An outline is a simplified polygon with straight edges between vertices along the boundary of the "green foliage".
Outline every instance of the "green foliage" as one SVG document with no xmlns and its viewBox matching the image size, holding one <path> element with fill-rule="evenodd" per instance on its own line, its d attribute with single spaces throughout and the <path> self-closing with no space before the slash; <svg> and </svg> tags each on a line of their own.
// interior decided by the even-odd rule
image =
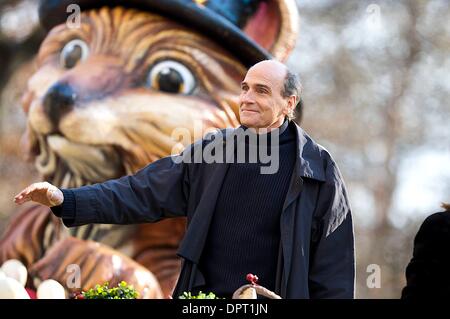
<svg viewBox="0 0 450 319">
<path fill-rule="evenodd" d="M 215 295 L 215 294 L 211 292 L 208 294 L 206 294 L 200 291 L 198 295 L 196 296 L 192 295 L 191 292 L 184 292 L 183 295 L 179 296 L 179 299 L 223 299 L 225 298 L 220 298 Z"/>
<path fill-rule="evenodd" d="M 128 285 L 125 281 L 121 281 L 116 287 L 110 288 L 108 287 L 109 283 L 107 282 L 102 285 L 103 286 L 98 285 L 82 293 L 84 299 L 136 299 L 140 294 L 132 287 L 134 286 Z"/>
</svg>

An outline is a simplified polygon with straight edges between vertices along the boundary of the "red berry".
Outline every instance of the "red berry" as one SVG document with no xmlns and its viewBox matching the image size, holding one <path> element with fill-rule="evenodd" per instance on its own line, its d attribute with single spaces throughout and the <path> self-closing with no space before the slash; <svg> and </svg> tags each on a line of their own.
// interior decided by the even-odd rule
<svg viewBox="0 0 450 319">
<path fill-rule="evenodd" d="M 72 296 L 74 296 L 71 298 L 76 299 L 85 299 L 84 295 L 82 294 L 84 293 L 77 291 L 79 292 L 74 292 Z"/>
<path fill-rule="evenodd" d="M 250 273 L 246 275 L 246 280 L 248 281 L 252 284 L 256 284 L 257 280 L 258 282 L 258 278 L 257 276 Z"/>
</svg>

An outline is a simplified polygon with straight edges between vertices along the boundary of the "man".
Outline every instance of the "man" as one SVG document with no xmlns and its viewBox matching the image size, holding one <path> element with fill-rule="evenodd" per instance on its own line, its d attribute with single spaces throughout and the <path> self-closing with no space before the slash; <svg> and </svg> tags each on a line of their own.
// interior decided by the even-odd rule
<svg viewBox="0 0 450 319">
<path fill-rule="evenodd" d="M 215 143 L 223 146 L 234 142 L 235 136 L 228 131 L 216 133 L 213 138 L 206 138 L 190 146 L 180 155 L 164 158 L 145 167 L 134 175 L 94 185 L 60 190 L 47 183 L 34 183 L 15 196 L 16 203 L 21 204 L 29 200 L 51 207 L 54 212 L 68 227 L 92 223 L 124 224 L 150 222 L 177 216 L 187 216 L 188 224 L 186 233 L 177 253 L 183 259 L 183 267 L 173 294 L 176 298 L 185 291 L 212 291 L 222 297 L 229 297 L 235 289 L 245 283 L 245 273 L 257 274 L 261 284 L 285 298 L 353 298 L 355 270 L 353 224 L 345 186 L 337 166 L 327 151 L 311 139 L 300 127 L 290 120 L 300 97 L 300 84 L 294 75 L 282 63 L 266 60 L 251 67 L 243 80 L 240 98 L 240 129 L 258 141 L 255 145 L 245 139 L 238 141 L 250 155 L 256 151 L 260 155 L 261 140 L 270 141 L 269 154 L 278 161 L 276 172 L 261 174 L 264 164 L 258 156 L 258 161 L 235 162 L 236 155 L 214 163 L 194 162 L 190 160 L 198 147 L 203 150 Z M 223 134 L 226 140 L 217 143 Z"/>
</svg>

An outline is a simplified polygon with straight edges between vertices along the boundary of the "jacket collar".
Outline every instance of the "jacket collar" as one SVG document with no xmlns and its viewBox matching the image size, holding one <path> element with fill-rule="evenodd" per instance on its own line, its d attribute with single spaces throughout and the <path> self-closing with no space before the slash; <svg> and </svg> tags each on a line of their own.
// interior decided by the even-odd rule
<svg viewBox="0 0 450 319">
<path fill-rule="evenodd" d="M 298 125 L 294 122 L 291 121 L 290 125 L 295 125 L 297 132 L 297 148 L 298 172 L 300 176 L 313 179 L 324 182 L 325 180 L 325 172 L 323 164 L 324 160 L 323 155 L 324 150 L 322 146 L 313 141 L 305 131 Z"/>
</svg>

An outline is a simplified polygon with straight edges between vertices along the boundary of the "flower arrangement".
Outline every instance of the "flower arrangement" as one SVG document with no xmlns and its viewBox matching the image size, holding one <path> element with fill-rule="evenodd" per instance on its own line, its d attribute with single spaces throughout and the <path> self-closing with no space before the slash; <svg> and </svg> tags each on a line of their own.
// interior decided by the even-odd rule
<svg viewBox="0 0 450 319">
<path fill-rule="evenodd" d="M 192 295 L 191 292 L 185 292 L 180 296 L 177 298 L 182 299 L 223 299 L 218 297 L 214 294 L 215 293 L 210 292 L 207 294 L 204 293 L 200 291 L 198 295 Z"/>
<path fill-rule="evenodd" d="M 93 288 L 89 289 L 88 291 L 84 291 L 75 295 L 75 299 L 134 299 L 138 298 L 139 294 L 133 287 L 132 285 L 128 285 L 124 280 L 115 287 L 110 288 L 108 281 L 102 285 L 97 285 Z"/>
</svg>

